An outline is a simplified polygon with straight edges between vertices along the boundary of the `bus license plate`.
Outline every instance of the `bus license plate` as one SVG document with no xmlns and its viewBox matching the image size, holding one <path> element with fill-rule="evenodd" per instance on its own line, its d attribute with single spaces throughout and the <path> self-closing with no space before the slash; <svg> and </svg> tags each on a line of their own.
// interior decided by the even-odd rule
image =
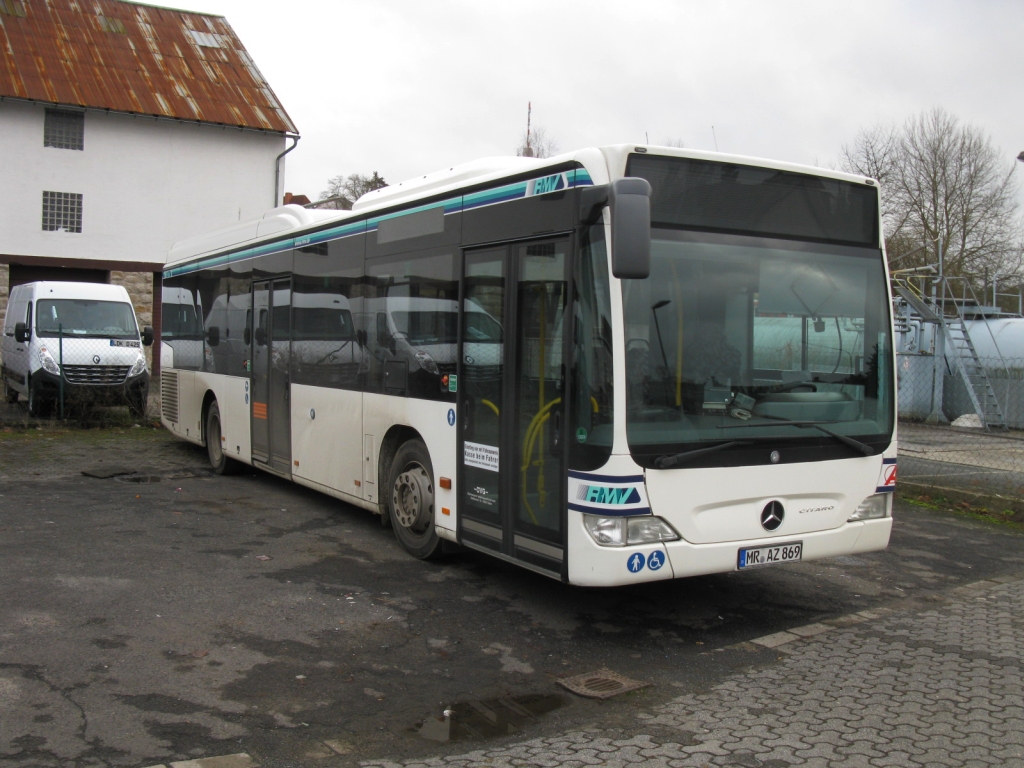
<svg viewBox="0 0 1024 768">
<path fill-rule="evenodd" d="M 789 543 L 738 550 L 738 569 L 757 567 L 800 561 L 802 557 L 802 542 L 789 542 Z"/>
</svg>

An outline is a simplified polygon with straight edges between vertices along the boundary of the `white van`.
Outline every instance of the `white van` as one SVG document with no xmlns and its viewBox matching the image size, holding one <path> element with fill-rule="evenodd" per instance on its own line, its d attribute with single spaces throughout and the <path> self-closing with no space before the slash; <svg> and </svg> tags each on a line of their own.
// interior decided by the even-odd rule
<svg viewBox="0 0 1024 768">
<path fill-rule="evenodd" d="M 16 402 L 19 395 L 26 396 L 30 415 L 46 415 L 52 412 L 60 391 L 62 365 L 64 401 L 88 400 L 95 402 L 128 405 L 136 415 L 144 415 L 148 395 L 149 373 L 142 347 L 152 345 L 153 329 L 147 326 L 140 335 L 134 309 L 125 287 L 105 284 L 68 282 L 35 282 L 14 287 L 10 293 L 0 349 L 1 369 L 7 403 Z"/>
</svg>

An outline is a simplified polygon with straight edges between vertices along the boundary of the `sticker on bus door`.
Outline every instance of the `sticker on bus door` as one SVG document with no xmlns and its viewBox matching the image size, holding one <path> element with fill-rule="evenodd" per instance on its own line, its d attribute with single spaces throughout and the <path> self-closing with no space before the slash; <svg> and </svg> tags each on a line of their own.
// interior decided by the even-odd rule
<svg viewBox="0 0 1024 768">
<path fill-rule="evenodd" d="M 494 472 L 499 472 L 499 449 L 494 446 L 490 446 L 466 441 L 464 445 L 464 462 L 467 466 L 471 466 Z"/>
</svg>

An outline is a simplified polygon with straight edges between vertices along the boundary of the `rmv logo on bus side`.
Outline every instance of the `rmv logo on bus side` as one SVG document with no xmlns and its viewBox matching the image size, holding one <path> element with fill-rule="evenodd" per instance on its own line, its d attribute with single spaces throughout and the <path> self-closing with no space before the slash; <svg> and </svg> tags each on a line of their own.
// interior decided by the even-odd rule
<svg viewBox="0 0 1024 768">
<path fill-rule="evenodd" d="M 563 178 L 560 174 L 551 176 L 536 180 L 534 188 L 534 194 L 543 194 L 555 191 L 563 187 Z"/>
<path fill-rule="evenodd" d="M 635 504 L 641 501 L 639 493 L 635 487 L 626 487 L 616 488 L 604 486 L 581 485 L 577 493 L 577 500 L 596 504 L 617 505 Z"/>
</svg>

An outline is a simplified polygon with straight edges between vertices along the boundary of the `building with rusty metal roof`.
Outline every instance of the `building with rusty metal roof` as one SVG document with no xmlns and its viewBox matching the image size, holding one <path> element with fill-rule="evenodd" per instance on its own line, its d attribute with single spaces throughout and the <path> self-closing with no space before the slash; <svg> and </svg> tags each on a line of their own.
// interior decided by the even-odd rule
<svg viewBox="0 0 1024 768">
<path fill-rule="evenodd" d="M 0 0 L 0 98 L 203 122 L 280 133 L 296 133 L 295 126 L 225 18 L 116 0 Z"/>
<path fill-rule="evenodd" d="M 142 323 L 160 326 L 159 273 L 173 242 L 259 215 L 282 200 L 285 156 L 300 139 L 295 125 L 225 17 L 115 0 L 0 0 L 0 131 L 5 146 L 0 161 L 0 307 L 1 323 L 9 286 L 40 279 L 111 281 L 128 286 Z"/>
</svg>

